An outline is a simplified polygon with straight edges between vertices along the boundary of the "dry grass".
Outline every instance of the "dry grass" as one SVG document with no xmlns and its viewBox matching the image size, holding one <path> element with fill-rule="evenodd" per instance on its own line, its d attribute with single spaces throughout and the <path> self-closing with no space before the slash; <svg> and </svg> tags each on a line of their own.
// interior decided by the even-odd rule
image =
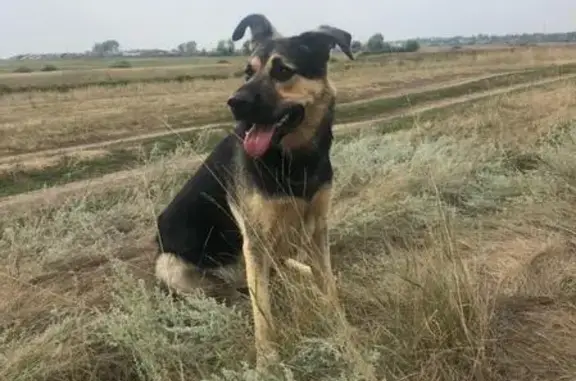
<svg viewBox="0 0 576 381">
<path fill-rule="evenodd" d="M 97 57 L 89 57 L 91 58 L 78 59 L 32 60 L 0 60 L 0 73 L 11 73 L 17 68 L 23 65 L 37 71 L 42 69 L 45 65 L 53 65 L 65 71 L 77 71 L 99 69 L 106 69 L 113 63 L 117 62 L 120 59 L 116 57 L 109 57 L 105 58 Z M 216 62 L 222 59 L 214 57 L 149 57 L 145 58 L 137 57 L 124 57 L 123 59 L 129 61 L 134 68 L 144 70 L 148 68 L 154 69 L 160 67 L 181 66 L 193 66 L 212 65 L 218 63 Z M 225 57 L 227 61 L 233 62 L 238 57 Z"/>
<path fill-rule="evenodd" d="M 534 143 L 560 126 L 567 124 L 576 117 L 576 95 L 574 91 L 574 82 L 570 80 L 550 84 L 542 88 L 529 89 L 518 93 L 514 92 L 493 97 L 462 107 L 460 111 L 447 118 L 445 114 L 440 116 L 444 121 L 440 124 L 433 120 L 423 121 L 423 125 L 418 125 L 422 137 L 434 138 L 438 136 L 454 136 L 460 138 L 467 138 L 494 139 L 497 144 L 511 148 Z"/>
<path fill-rule="evenodd" d="M 34 88 L 66 87 L 71 88 L 87 84 L 108 83 L 143 81 L 173 80 L 179 77 L 204 78 L 216 77 L 216 78 L 232 76 L 238 69 L 239 59 L 235 58 L 225 63 L 217 64 L 215 59 L 212 63 L 150 67 L 122 68 L 105 68 L 43 72 L 21 73 L 0 73 L 0 83 L 5 89 Z"/>
<path fill-rule="evenodd" d="M 239 78 L 230 80 L 208 81 L 202 80 L 191 82 L 163 84 L 135 84 L 120 88 L 96 88 L 74 90 L 68 93 L 34 93 L 11 95 L 0 98 L 0 130 L 8 135 L 0 143 L 0 154 L 6 154 L 52 148 L 59 146 L 105 140 L 165 129 L 167 125 L 179 128 L 224 120 L 228 115 L 225 100 L 239 84 Z M 391 72 L 379 66 L 366 66 L 360 65 L 339 73 L 335 78 L 341 102 L 356 101 L 376 96 L 392 95 L 401 91 L 408 91 L 432 84 L 440 84 L 450 80 L 456 81 L 481 75 L 477 69 L 464 68 L 455 73 L 450 73 L 445 69 L 429 69 L 418 72 L 409 71 Z"/>
<path fill-rule="evenodd" d="M 35 60 L 21 61 L 0 61 L 0 83 L 9 87 L 58 85 L 117 80 L 143 80 L 155 78 L 172 78 L 182 75 L 228 75 L 237 71 L 235 67 L 245 59 L 244 57 L 174 57 L 170 58 L 111 58 L 99 59 L 39 61 Z M 574 60 L 576 56 L 576 49 L 573 44 L 547 44 L 540 46 L 528 47 L 500 48 L 495 50 L 491 47 L 474 47 L 472 51 L 468 49 L 464 51 L 435 52 L 424 50 L 422 52 L 368 56 L 368 60 L 407 66 L 413 65 L 447 63 L 456 66 L 483 65 L 504 65 L 550 63 L 559 60 Z M 47 64 L 53 65 L 63 70 L 59 72 L 12 73 L 18 66 L 26 66 L 38 71 Z M 106 66 L 120 60 L 129 61 L 133 65 L 133 69 L 111 69 Z M 347 60 L 343 54 L 338 53 L 334 55 L 338 65 L 344 65 Z"/>
<path fill-rule="evenodd" d="M 413 53 L 407 53 L 391 54 L 376 56 L 367 56 L 366 60 L 386 62 L 398 62 L 402 61 L 413 62 L 426 61 L 430 63 L 437 63 L 441 62 L 451 64 L 458 66 L 481 65 L 491 66 L 496 65 L 515 65 L 558 62 L 566 60 L 571 61 L 576 57 L 576 44 L 544 44 L 540 46 L 524 47 L 508 47 L 497 49 L 484 49 L 477 46 L 470 49 L 466 49 L 462 51 L 425 51 Z"/>
<path fill-rule="evenodd" d="M 0 210 L 7 205 L 35 203 L 41 198 L 46 202 L 57 202 L 49 194 L 60 199 L 70 192 L 76 192 L 79 188 L 100 187 L 111 177 L 115 183 L 117 176 L 142 172 L 138 168 L 143 162 L 168 155 L 184 142 L 198 148 L 199 152 L 206 153 L 225 135 L 226 127 L 212 125 L 201 132 L 196 127 L 191 131 L 178 130 L 152 135 L 139 135 L 114 141 L 108 141 L 103 144 L 67 147 L 56 151 L 33 152 L 25 155 L 8 157 L 0 169 L 0 196 L 16 195 L 0 200 Z M 337 140 L 350 138 L 357 134 L 376 132 L 384 133 L 412 127 L 415 120 L 420 123 L 431 122 L 440 116 L 446 117 L 449 113 L 459 110 L 461 116 L 477 109 L 473 102 L 489 102 L 497 96 L 519 94 L 528 90 L 542 89 L 546 94 L 557 89 L 561 92 L 574 80 L 574 75 L 526 83 L 532 77 L 515 77 L 524 80 L 520 85 L 501 87 L 505 81 L 493 82 L 495 87 L 488 91 L 479 91 L 488 87 L 486 80 L 467 81 L 457 86 L 445 86 L 442 91 L 437 87 L 432 91 L 412 93 L 409 104 L 404 97 L 382 98 L 372 102 L 347 104 L 343 109 L 338 110 L 339 120 L 365 119 L 351 124 L 335 124 L 335 136 Z M 32 192 L 23 198 L 19 193 L 45 188 L 56 187 L 46 192 Z M 476 127 L 464 126 L 473 132 L 488 121 L 475 122 Z M 382 113 L 388 111 L 388 116 L 373 118 L 375 112 Z M 402 113 L 402 108 L 413 104 L 408 113 Z M 92 179 L 96 182 L 82 184 L 82 179 Z M 509 74 L 493 77 L 510 79 Z M 562 98 L 569 106 L 571 98 Z M 69 183 L 70 187 L 57 187 Z M 483 133 L 492 131 L 484 128 Z M 539 96 L 537 92 L 530 96 Z M 375 103 L 372 108 L 366 106 Z M 568 106 L 562 110 L 571 110 Z M 122 183 L 127 179 L 122 177 Z"/>
<path fill-rule="evenodd" d="M 382 136 L 370 134 L 336 144 L 332 153 L 337 171 L 331 233 L 332 250 L 346 317 L 327 311 L 317 303 L 310 291 L 292 284 L 279 308 L 283 313 L 281 338 L 283 364 L 266 380 L 569 380 L 576 374 L 576 267 L 574 263 L 576 211 L 576 125 L 574 121 L 574 84 L 568 83 L 492 99 L 431 121 L 417 122 L 412 129 Z M 190 172 L 178 164 L 191 153 L 184 147 L 134 186 L 111 185 L 106 194 L 89 194 L 39 211 L 2 217 L 0 245 L 2 273 L 0 293 L 0 379 L 20 381 L 47 380 L 254 380 L 251 324 L 246 304 L 231 310 L 199 295 L 175 303 L 156 291 L 150 272 L 154 252 L 149 246 L 155 213 L 166 203 Z M 296 302 L 293 291 L 309 296 Z"/>
<path fill-rule="evenodd" d="M 183 83 L 173 82 L 158 84 L 132 84 L 115 88 L 105 87 L 94 87 L 72 90 L 66 93 L 52 92 L 43 93 L 33 92 L 5 95 L 0 98 L 0 129 L 5 137 L 0 143 L 0 155 L 5 155 L 104 140 L 161 130 L 169 126 L 176 128 L 223 120 L 229 116 L 224 101 L 238 85 L 240 78 L 219 80 L 198 80 Z M 477 76 L 546 64 L 565 62 L 576 54 L 574 49 L 566 48 L 535 49 L 519 49 L 514 52 L 483 52 L 472 55 L 455 53 L 437 56 L 424 54 L 369 57 L 352 63 L 340 59 L 333 64 L 333 77 L 339 92 L 339 102 L 351 102 L 379 96 L 387 96 L 435 85 Z M 159 68 L 136 68 L 131 75 L 149 75 L 142 72 L 165 69 Z M 235 61 L 229 65 L 241 70 L 241 65 Z M 56 75 L 52 73 L 37 73 L 38 76 Z M 165 70 L 177 70 L 181 67 L 166 67 Z"/>
</svg>

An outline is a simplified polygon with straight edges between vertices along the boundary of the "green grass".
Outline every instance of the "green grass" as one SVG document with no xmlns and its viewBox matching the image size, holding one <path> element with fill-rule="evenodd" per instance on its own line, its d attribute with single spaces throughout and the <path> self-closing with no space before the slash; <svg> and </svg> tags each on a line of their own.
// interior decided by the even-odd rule
<svg viewBox="0 0 576 381">
<path fill-rule="evenodd" d="M 349 105 L 343 104 L 337 106 L 338 122 L 345 122 L 354 121 L 371 118 L 378 115 L 415 106 L 423 103 L 462 96 L 469 94 L 496 89 L 501 87 L 510 86 L 541 80 L 548 78 L 576 73 L 576 64 L 566 64 L 550 66 L 544 68 L 530 69 L 517 73 L 509 73 L 495 76 L 485 79 L 467 82 L 459 85 L 447 87 L 390 98 L 375 99 L 370 101 L 354 103 Z"/>
<path fill-rule="evenodd" d="M 490 97 L 489 95 L 484 98 L 477 98 L 463 102 L 436 108 L 432 108 L 418 113 L 395 118 L 384 125 L 377 126 L 373 129 L 379 134 L 387 134 L 402 130 L 411 128 L 417 124 L 417 123 L 444 119 L 455 114 L 465 113 L 474 103 Z M 524 88 L 516 89 L 506 93 L 507 96 L 524 92 L 529 89 Z M 536 86 L 533 86 L 543 89 L 554 86 L 555 83 Z M 361 133 L 365 133 L 365 131 L 360 131 Z"/>
<path fill-rule="evenodd" d="M 63 157 L 59 162 L 52 166 L 45 168 L 29 170 L 22 170 L 15 168 L 14 170 L 4 174 L 0 178 L 0 196 L 6 196 L 30 191 L 43 188 L 45 186 L 55 186 L 64 184 L 75 181 L 98 176 L 128 168 L 133 164 L 140 161 L 139 155 L 134 151 L 123 149 L 112 149 L 108 155 L 84 161 L 80 161 L 70 157 Z"/>
<path fill-rule="evenodd" d="M 126 148 L 112 148 L 105 156 L 89 159 L 80 160 L 65 156 L 55 164 L 44 168 L 36 169 L 21 169 L 17 167 L 7 173 L 0 175 L 0 197 L 31 191 L 47 187 L 57 186 L 76 181 L 84 180 L 127 169 L 132 169 L 147 162 L 157 160 L 166 155 L 172 154 L 179 148 L 183 146 L 193 147 L 198 154 L 206 153 L 218 143 L 227 133 L 225 129 L 212 129 L 208 131 L 194 131 L 177 135 L 172 135 L 141 142 L 136 147 Z"/>
</svg>

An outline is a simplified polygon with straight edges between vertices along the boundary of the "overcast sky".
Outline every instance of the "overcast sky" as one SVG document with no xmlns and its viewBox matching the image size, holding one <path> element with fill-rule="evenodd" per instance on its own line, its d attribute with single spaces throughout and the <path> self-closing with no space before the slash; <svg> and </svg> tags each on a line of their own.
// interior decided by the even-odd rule
<svg viewBox="0 0 576 381">
<path fill-rule="evenodd" d="M 576 0 L 367 0 L 316 0 L 316 6 L 313 0 L 76 0 L 0 0 L 0 57 L 29 52 L 71 52 L 89 50 L 94 42 L 109 39 L 117 39 L 123 48 L 173 48 L 182 41 L 195 40 L 202 47 L 212 48 L 218 39 L 229 38 L 237 22 L 247 13 L 258 12 L 266 14 L 282 34 L 292 34 L 323 24 L 329 24 L 348 30 L 355 39 L 365 40 L 374 32 L 381 32 L 387 40 L 403 39 L 411 37 L 465 35 L 481 33 L 547 32 L 576 30 Z"/>
</svg>

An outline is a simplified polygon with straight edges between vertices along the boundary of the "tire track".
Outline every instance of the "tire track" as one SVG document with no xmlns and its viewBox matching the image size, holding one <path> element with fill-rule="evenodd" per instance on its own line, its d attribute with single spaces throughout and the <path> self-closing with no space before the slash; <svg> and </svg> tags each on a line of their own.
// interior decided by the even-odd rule
<svg viewBox="0 0 576 381">
<path fill-rule="evenodd" d="M 13 165 L 24 164 L 26 162 L 37 162 L 46 159 L 57 160 L 55 157 L 70 155 L 77 151 L 88 150 L 101 150 L 119 146 L 135 144 L 145 141 L 165 137 L 170 135 L 204 131 L 212 129 L 228 127 L 230 123 L 225 123 L 221 122 L 189 127 L 162 130 L 115 139 L 60 148 L 42 150 L 7 156 L 0 156 L 0 166 L 5 167 Z M 483 80 L 488 80 L 502 76 L 526 72 L 526 70 L 510 70 L 486 75 L 474 76 L 461 80 L 440 83 L 419 87 L 417 91 L 399 91 L 386 94 L 386 96 L 376 96 L 344 103 L 340 103 L 340 106 L 351 106 L 357 104 L 379 100 L 391 99 L 430 91 L 441 90 Z"/>
<path fill-rule="evenodd" d="M 146 182 L 146 177 L 155 173 L 166 173 L 166 167 L 159 163 L 144 167 L 116 172 L 99 177 L 70 183 L 64 185 L 5 197 L 0 199 L 0 214 L 13 213 L 19 211 L 23 212 L 32 208 L 37 208 L 51 204 L 62 202 L 74 194 L 75 198 L 106 192 L 113 189 L 124 188 L 137 185 L 142 181 Z M 407 116 L 414 116 L 435 109 L 440 109 L 529 88 L 542 86 L 566 80 L 576 79 L 576 74 L 574 74 L 530 83 L 511 86 L 507 87 L 434 102 L 402 112 L 368 120 L 334 125 L 334 132 L 336 136 L 346 135 L 358 130 L 371 129 L 383 123 Z M 177 171 L 188 167 L 192 172 L 202 161 L 207 155 L 200 155 L 192 160 L 188 158 L 176 161 L 170 163 L 170 169 Z"/>
</svg>

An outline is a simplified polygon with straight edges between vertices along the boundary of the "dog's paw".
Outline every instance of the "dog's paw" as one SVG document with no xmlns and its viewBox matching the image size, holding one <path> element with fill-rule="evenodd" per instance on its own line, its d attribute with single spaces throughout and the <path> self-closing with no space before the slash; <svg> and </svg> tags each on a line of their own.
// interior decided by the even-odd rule
<svg viewBox="0 0 576 381">
<path fill-rule="evenodd" d="M 280 359 L 278 352 L 274 349 L 268 349 L 259 351 L 257 357 L 256 366 L 256 370 L 260 372 L 266 372 L 271 371 L 273 367 L 279 363 Z"/>
</svg>

